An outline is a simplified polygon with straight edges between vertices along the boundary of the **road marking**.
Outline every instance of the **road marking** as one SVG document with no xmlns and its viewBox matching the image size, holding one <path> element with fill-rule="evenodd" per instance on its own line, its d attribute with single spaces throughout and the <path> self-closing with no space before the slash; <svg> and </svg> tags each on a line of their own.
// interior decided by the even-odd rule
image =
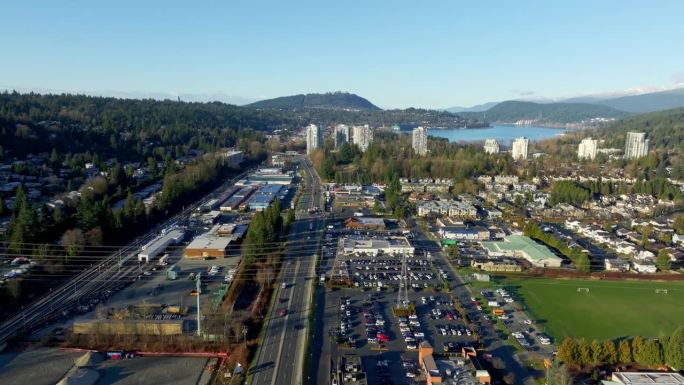
<svg viewBox="0 0 684 385">
<path fill-rule="evenodd" d="M 290 307 L 291 309 L 293 295 L 295 290 L 291 290 L 288 302 L 287 314 L 285 315 L 283 323 L 283 329 L 281 335 L 280 342 L 276 359 L 276 365 L 274 369 L 274 375 L 271 382 L 271 385 L 275 385 L 279 367 L 280 363 L 280 359 L 282 352 L 284 344 L 285 336 L 287 329 L 287 323 L 289 319 L 290 315 Z M 299 268 L 300 262 L 298 258 L 295 268 L 295 277 L 297 276 Z"/>
</svg>

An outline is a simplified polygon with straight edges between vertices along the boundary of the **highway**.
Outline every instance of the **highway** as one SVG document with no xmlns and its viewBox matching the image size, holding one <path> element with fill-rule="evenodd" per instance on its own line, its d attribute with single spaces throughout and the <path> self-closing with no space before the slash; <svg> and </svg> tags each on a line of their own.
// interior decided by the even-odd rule
<svg viewBox="0 0 684 385">
<path fill-rule="evenodd" d="M 290 227 L 287 241 L 288 245 L 283 260 L 283 268 L 276 284 L 275 301 L 268 315 L 261 344 L 258 349 L 256 363 L 250 371 L 248 382 L 255 385 L 302 384 L 303 359 L 306 347 L 306 338 L 308 331 L 308 318 L 311 308 L 312 280 L 315 284 L 315 256 L 318 252 L 318 242 L 325 224 L 320 214 L 310 214 L 313 209 L 322 208 L 324 204 L 320 180 L 314 170 L 304 159 L 300 163 L 305 174 L 304 187 L 297 209 L 297 219 Z M 280 316 L 284 308 L 285 316 Z M 281 287 L 284 282 L 285 288 Z"/>
<path fill-rule="evenodd" d="M 139 273 L 139 267 L 136 256 L 141 246 L 148 242 L 158 235 L 160 230 L 173 224 L 181 222 L 189 216 L 191 212 L 246 175 L 247 171 L 229 180 L 197 202 L 178 213 L 161 224 L 156 228 L 141 236 L 104 259 L 99 263 L 92 266 L 73 277 L 55 289 L 48 292 L 43 296 L 26 306 L 12 317 L 0 325 L 0 349 L 9 339 L 26 331 L 33 331 L 48 325 L 51 320 L 61 317 L 63 312 L 72 310 L 80 304 L 87 304 L 91 299 L 96 298 L 106 291 L 122 287 L 124 283 L 131 282 L 136 279 Z"/>
</svg>

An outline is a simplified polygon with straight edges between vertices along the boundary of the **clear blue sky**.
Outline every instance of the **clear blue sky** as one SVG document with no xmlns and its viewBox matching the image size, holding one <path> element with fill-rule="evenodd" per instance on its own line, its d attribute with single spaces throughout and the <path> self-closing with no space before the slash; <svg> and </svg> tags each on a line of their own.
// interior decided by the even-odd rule
<svg viewBox="0 0 684 385">
<path fill-rule="evenodd" d="M 558 97 L 652 86 L 670 87 L 684 80 L 684 0 L 650 2 L 625 0 L 557 1 L 291 1 L 134 1 L 4 0 L 0 12 L 0 87 L 18 87 L 24 89 L 128 94 L 221 94 L 256 99 L 301 93 L 343 90 L 361 95 L 382 107 L 445 107 L 524 97 Z"/>
</svg>

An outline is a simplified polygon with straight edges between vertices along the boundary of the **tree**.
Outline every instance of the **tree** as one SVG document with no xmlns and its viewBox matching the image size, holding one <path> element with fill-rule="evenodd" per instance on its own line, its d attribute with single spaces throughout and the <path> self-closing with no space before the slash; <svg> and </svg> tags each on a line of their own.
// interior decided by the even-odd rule
<svg viewBox="0 0 684 385">
<path fill-rule="evenodd" d="M 599 365 L 604 359 L 604 353 L 603 346 L 598 340 L 594 339 L 591 344 L 591 361 L 590 359 L 591 364 L 595 365 Z"/>
<path fill-rule="evenodd" d="M 83 233 L 80 229 L 70 229 L 65 232 L 62 237 L 62 244 L 67 253 L 68 256 L 72 257 L 76 255 L 81 251 L 84 244 L 85 240 Z"/>
<path fill-rule="evenodd" d="M 7 215 L 8 211 L 7 207 L 3 198 L 1 196 L 0 198 L 0 216 L 2 216 Z"/>
<path fill-rule="evenodd" d="M 577 343 L 578 359 L 578 365 L 583 366 L 590 364 L 592 361 L 592 355 L 591 348 L 588 342 L 584 338 L 580 338 Z"/>
<path fill-rule="evenodd" d="M 642 364 L 647 366 L 654 367 L 658 366 L 663 364 L 664 360 L 663 354 L 662 347 L 659 341 L 654 339 L 650 339 L 644 342 L 642 349 L 641 348 L 637 357 L 637 361 Z"/>
<path fill-rule="evenodd" d="M 53 222 L 54 220 L 55 225 L 61 225 L 64 220 L 62 209 L 61 210 L 60 206 L 56 206 L 53 211 L 52 216 Z"/>
<path fill-rule="evenodd" d="M 616 348 L 615 343 L 611 340 L 605 340 L 603 343 L 603 356 L 601 361 L 611 365 L 617 364 L 618 360 L 618 352 Z"/>
<path fill-rule="evenodd" d="M 574 338 L 567 336 L 563 340 L 559 346 L 557 356 L 560 361 L 567 364 L 573 365 L 577 363 L 578 352 L 577 348 L 577 344 Z"/>
<path fill-rule="evenodd" d="M 625 338 L 619 342 L 618 349 L 618 356 L 619 362 L 623 364 L 627 364 L 633 362 L 632 351 L 630 344 Z"/>
<path fill-rule="evenodd" d="M 669 340 L 666 348 L 665 355 L 665 363 L 669 366 L 675 370 L 681 371 L 684 367 L 684 328 L 681 326 L 674 331 Z"/>
<path fill-rule="evenodd" d="M 287 210 L 287 213 L 284 221 L 284 225 L 287 226 L 295 222 L 296 218 L 295 214 L 295 210 L 290 208 L 290 209 Z"/>
<path fill-rule="evenodd" d="M 675 217 L 673 224 L 673 228 L 677 234 L 682 235 L 684 235 L 684 214 L 680 214 Z"/>
<path fill-rule="evenodd" d="M 640 336 L 636 336 L 631 342 L 631 353 L 633 361 L 640 362 L 639 358 L 644 344 L 643 338 Z"/>
<path fill-rule="evenodd" d="M 101 228 L 99 227 L 95 227 L 85 233 L 85 241 L 88 245 L 93 246 L 101 246 L 103 243 L 103 233 Z"/>
<path fill-rule="evenodd" d="M 559 362 L 559 360 L 554 360 L 551 365 L 551 366 L 547 368 L 546 375 L 546 385 L 572 385 L 572 379 L 566 365 Z"/>
<path fill-rule="evenodd" d="M 669 271 L 671 267 L 671 260 L 669 254 L 667 250 L 663 248 L 658 252 L 656 260 L 656 265 L 658 269 L 664 272 Z"/>
</svg>

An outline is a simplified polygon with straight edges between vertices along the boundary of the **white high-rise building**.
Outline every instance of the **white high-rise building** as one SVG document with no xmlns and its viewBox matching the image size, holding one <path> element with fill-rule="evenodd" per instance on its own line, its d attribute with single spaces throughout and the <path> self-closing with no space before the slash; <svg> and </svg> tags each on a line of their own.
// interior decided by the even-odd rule
<svg viewBox="0 0 684 385">
<path fill-rule="evenodd" d="M 624 157 L 630 159 L 635 158 L 639 158 L 647 155 L 648 151 L 649 144 L 649 140 L 646 138 L 646 134 L 642 132 L 628 132 L 627 134 L 626 141 Z"/>
<path fill-rule="evenodd" d="M 494 139 L 486 139 L 483 148 L 484 152 L 488 154 L 497 154 L 501 151 L 500 150 L 498 142 Z"/>
<path fill-rule="evenodd" d="M 373 140 L 373 131 L 368 124 L 360 126 L 353 126 L 352 139 L 353 143 L 359 147 L 362 152 L 365 152 Z"/>
<path fill-rule="evenodd" d="M 427 154 L 428 150 L 427 145 L 427 128 L 420 126 L 414 129 L 412 133 L 412 146 L 415 153 L 422 156 Z"/>
<path fill-rule="evenodd" d="M 307 155 L 312 153 L 314 149 L 319 148 L 322 143 L 322 133 L 321 128 L 314 124 L 310 124 L 306 129 L 307 149 Z"/>
<path fill-rule="evenodd" d="M 524 137 L 520 137 L 515 139 L 512 143 L 512 147 L 511 152 L 513 160 L 526 160 L 528 157 L 528 153 L 529 139 Z"/>
<path fill-rule="evenodd" d="M 577 154 L 579 159 L 591 159 L 591 160 L 595 159 L 598 149 L 598 140 L 589 137 L 582 140 L 579 145 Z"/>
<path fill-rule="evenodd" d="M 334 138 L 335 148 L 338 148 L 344 144 L 350 142 L 350 130 L 348 126 L 343 124 L 336 125 Z"/>
</svg>

